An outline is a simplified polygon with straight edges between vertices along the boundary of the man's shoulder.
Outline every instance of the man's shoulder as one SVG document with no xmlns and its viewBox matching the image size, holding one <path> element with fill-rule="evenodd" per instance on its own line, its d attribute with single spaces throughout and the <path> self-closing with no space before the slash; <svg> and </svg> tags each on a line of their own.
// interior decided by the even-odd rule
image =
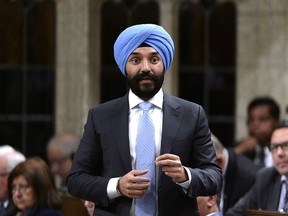
<svg viewBox="0 0 288 216">
<path fill-rule="evenodd" d="M 107 110 L 109 108 L 113 108 L 119 106 L 123 106 L 125 103 L 128 107 L 128 98 L 125 94 L 125 96 L 118 98 L 114 99 L 98 104 L 91 108 L 89 109 L 94 110 L 104 110 L 102 109 Z"/>
<path fill-rule="evenodd" d="M 198 108 L 202 106 L 196 103 L 179 97 L 165 93 L 164 94 L 164 101 L 167 103 L 172 103 L 176 104 L 174 103 L 184 106 L 188 106 Z"/>
<path fill-rule="evenodd" d="M 257 174 L 256 181 L 262 185 L 269 185 L 274 183 L 272 182 L 280 182 L 281 175 L 278 173 L 276 169 L 272 166 L 273 167 L 265 167 L 260 169 Z"/>
<path fill-rule="evenodd" d="M 258 173 L 258 176 L 262 177 L 263 176 L 269 176 L 273 177 L 276 176 L 280 176 L 280 175 L 274 167 L 275 166 L 270 166 L 272 167 L 265 167 L 260 169 Z"/>
</svg>

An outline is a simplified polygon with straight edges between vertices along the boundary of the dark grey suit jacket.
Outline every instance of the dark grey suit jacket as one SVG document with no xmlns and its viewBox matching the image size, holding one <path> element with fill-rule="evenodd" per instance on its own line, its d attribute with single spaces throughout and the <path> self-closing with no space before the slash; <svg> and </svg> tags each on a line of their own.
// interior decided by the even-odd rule
<svg viewBox="0 0 288 216">
<path fill-rule="evenodd" d="M 223 196 L 224 203 L 223 210 L 224 216 L 228 209 L 235 205 L 236 202 L 248 192 L 253 185 L 256 179 L 257 172 L 259 171 L 260 167 L 255 165 L 253 161 L 243 155 L 235 153 L 233 149 L 228 149 L 229 158 L 226 173 L 224 177 L 224 198 Z"/>
<path fill-rule="evenodd" d="M 254 185 L 245 196 L 240 199 L 226 214 L 226 216 L 242 216 L 246 215 L 246 211 L 249 209 L 260 210 L 277 211 L 278 209 L 280 195 L 281 189 L 281 175 L 276 171 L 274 167 L 270 167 L 268 168 L 264 168 L 259 171 L 257 175 L 255 184 Z"/>
<path fill-rule="evenodd" d="M 67 181 L 69 192 L 73 195 L 88 200 L 94 201 L 97 204 L 93 215 L 115 215 L 128 216 L 131 207 L 132 199 L 121 197 L 109 201 L 107 194 L 107 185 L 110 178 L 122 176 L 132 170 L 131 159 L 129 145 L 128 122 L 129 112 L 128 95 L 125 96 L 100 105 L 90 110 L 82 139 L 79 147 L 76 153 Z M 183 165 L 190 168 L 192 179 L 190 187 L 186 195 L 180 186 L 176 184 L 160 170 L 159 174 L 158 185 L 158 215 L 168 216 L 172 216 L 198 215 L 196 196 L 201 195 L 208 195 L 217 194 L 221 188 L 222 184 L 221 170 L 217 164 L 215 152 L 213 147 L 206 117 L 204 111 L 201 106 L 164 93 L 163 112 L 163 124 L 161 146 L 161 154 L 168 153 L 174 154 L 180 156 Z"/>
</svg>

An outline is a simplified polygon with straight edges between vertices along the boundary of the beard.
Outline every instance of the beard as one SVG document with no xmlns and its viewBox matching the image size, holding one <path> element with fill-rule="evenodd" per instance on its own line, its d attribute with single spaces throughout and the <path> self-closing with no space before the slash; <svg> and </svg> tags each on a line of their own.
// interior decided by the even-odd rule
<svg viewBox="0 0 288 216">
<path fill-rule="evenodd" d="M 139 73 L 133 77 L 127 77 L 127 81 L 128 85 L 131 89 L 133 93 L 139 97 L 139 98 L 148 100 L 149 99 L 153 97 L 161 88 L 164 80 L 164 72 L 159 76 L 157 76 L 150 72 L 142 72 L 140 73 Z M 140 84 L 140 81 L 145 79 L 148 79 L 154 82 L 151 83 L 143 84 Z"/>
</svg>

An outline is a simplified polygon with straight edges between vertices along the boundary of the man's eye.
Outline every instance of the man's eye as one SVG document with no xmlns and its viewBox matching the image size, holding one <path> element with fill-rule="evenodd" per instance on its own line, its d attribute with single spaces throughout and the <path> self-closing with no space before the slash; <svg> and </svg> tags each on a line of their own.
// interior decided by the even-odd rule
<svg viewBox="0 0 288 216">
<path fill-rule="evenodd" d="M 153 63 L 157 63 L 159 60 L 157 57 L 153 57 L 152 60 Z"/>
<path fill-rule="evenodd" d="M 139 63 L 139 59 L 137 58 L 133 58 L 130 60 L 134 63 Z"/>
</svg>

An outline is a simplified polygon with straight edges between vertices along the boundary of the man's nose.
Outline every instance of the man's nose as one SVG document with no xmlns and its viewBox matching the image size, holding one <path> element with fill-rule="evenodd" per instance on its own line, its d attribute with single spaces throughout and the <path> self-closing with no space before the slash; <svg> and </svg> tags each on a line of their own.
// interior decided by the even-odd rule
<svg viewBox="0 0 288 216">
<path fill-rule="evenodd" d="M 146 72 L 150 72 L 151 70 L 150 64 L 148 60 L 147 59 L 143 59 L 142 62 L 141 67 L 141 71 Z"/>
<path fill-rule="evenodd" d="M 276 150 L 276 154 L 279 155 L 283 155 L 284 154 L 284 150 L 282 146 L 278 146 Z"/>
</svg>

